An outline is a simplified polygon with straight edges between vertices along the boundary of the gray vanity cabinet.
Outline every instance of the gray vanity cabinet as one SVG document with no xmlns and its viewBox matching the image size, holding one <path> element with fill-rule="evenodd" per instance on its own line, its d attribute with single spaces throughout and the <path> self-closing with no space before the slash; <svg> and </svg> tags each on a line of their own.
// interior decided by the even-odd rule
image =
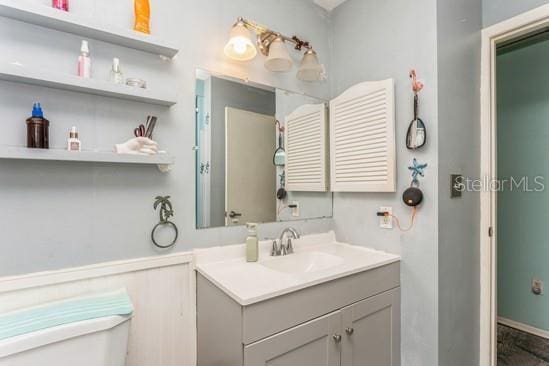
<svg viewBox="0 0 549 366">
<path fill-rule="evenodd" d="M 400 263 L 392 263 L 387 265 L 303 289 L 249 305 L 241 305 L 201 274 L 197 273 L 197 292 L 198 366 L 400 366 Z"/>
<path fill-rule="evenodd" d="M 254 343 L 244 348 L 244 366 L 251 366 L 391 366 L 398 365 L 400 361 L 399 316 L 399 310 L 400 294 L 398 289 L 394 289 L 357 303 L 338 311 Z"/>
<path fill-rule="evenodd" d="M 339 345 L 335 342 L 333 337 L 339 332 L 341 320 L 339 312 L 336 312 L 288 330 L 245 347 L 244 350 L 244 366 L 289 366 L 293 365 L 336 366 L 340 366 L 340 354 Z"/>
<path fill-rule="evenodd" d="M 341 366 L 392 366 L 400 364 L 400 313 L 400 292 L 395 289 L 362 301 L 342 309 L 343 336 L 341 358 Z"/>
</svg>

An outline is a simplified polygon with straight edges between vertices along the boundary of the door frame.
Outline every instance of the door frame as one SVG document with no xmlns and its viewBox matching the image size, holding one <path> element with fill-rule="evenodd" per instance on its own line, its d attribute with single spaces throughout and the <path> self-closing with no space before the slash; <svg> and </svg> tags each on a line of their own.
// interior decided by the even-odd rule
<svg viewBox="0 0 549 366">
<path fill-rule="evenodd" d="M 497 176 L 497 148 L 496 129 L 497 125 L 496 106 L 496 47 L 503 42 L 515 39 L 549 26 L 549 3 L 486 28 L 482 29 L 481 72 L 481 177 L 483 182 L 491 183 Z M 496 260 L 497 244 L 496 216 L 497 210 L 496 191 L 490 191 L 489 186 L 481 191 L 480 240 L 481 248 L 480 273 L 481 277 L 480 310 L 480 366 L 496 366 L 497 358 L 497 338 L 496 334 L 497 316 L 496 296 L 497 286 Z"/>
</svg>

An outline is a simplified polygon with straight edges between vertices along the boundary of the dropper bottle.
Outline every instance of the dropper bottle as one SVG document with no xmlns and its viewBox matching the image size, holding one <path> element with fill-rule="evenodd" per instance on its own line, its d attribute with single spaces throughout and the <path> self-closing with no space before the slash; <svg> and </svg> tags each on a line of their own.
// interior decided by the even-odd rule
<svg viewBox="0 0 549 366">
<path fill-rule="evenodd" d="M 78 133 L 76 128 L 74 125 L 69 132 L 69 137 L 67 141 L 67 150 L 70 151 L 75 151 L 80 152 L 81 150 L 81 143 L 78 137 Z"/>
</svg>

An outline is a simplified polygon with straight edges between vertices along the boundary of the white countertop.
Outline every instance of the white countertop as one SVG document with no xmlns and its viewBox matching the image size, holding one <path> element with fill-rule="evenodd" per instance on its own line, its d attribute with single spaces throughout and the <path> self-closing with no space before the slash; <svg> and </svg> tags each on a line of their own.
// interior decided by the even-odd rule
<svg viewBox="0 0 549 366">
<path fill-rule="evenodd" d="M 198 272 L 217 286 L 237 302 L 244 306 L 249 305 L 315 285 L 357 273 L 380 267 L 400 260 L 400 256 L 362 247 L 337 242 L 334 232 L 323 234 L 308 235 L 294 241 L 295 253 L 282 257 L 270 257 L 272 241 L 264 241 L 260 242 L 259 262 L 247 263 L 245 259 L 245 244 L 195 250 L 195 266 Z M 294 266 L 303 265 L 303 259 L 307 262 L 302 272 L 290 273 L 285 270 Z"/>
</svg>

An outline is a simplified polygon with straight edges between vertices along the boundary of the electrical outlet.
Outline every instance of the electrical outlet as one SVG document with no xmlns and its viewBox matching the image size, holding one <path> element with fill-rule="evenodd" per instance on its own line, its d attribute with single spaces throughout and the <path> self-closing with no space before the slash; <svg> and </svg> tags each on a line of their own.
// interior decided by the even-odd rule
<svg viewBox="0 0 549 366">
<path fill-rule="evenodd" d="M 380 207 L 378 212 L 385 212 L 389 213 L 389 216 L 380 216 L 379 219 L 379 224 L 380 228 L 388 229 L 392 229 L 393 227 L 393 220 L 391 214 L 392 216 L 392 207 Z"/>
<path fill-rule="evenodd" d="M 533 294 L 538 295 L 543 295 L 544 293 L 544 284 L 542 280 L 533 278 L 531 288 Z"/>
<path fill-rule="evenodd" d="M 299 217 L 300 215 L 300 210 L 299 201 L 293 201 L 292 200 L 291 205 L 296 206 L 292 208 L 292 217 Z"/>
</svg>

